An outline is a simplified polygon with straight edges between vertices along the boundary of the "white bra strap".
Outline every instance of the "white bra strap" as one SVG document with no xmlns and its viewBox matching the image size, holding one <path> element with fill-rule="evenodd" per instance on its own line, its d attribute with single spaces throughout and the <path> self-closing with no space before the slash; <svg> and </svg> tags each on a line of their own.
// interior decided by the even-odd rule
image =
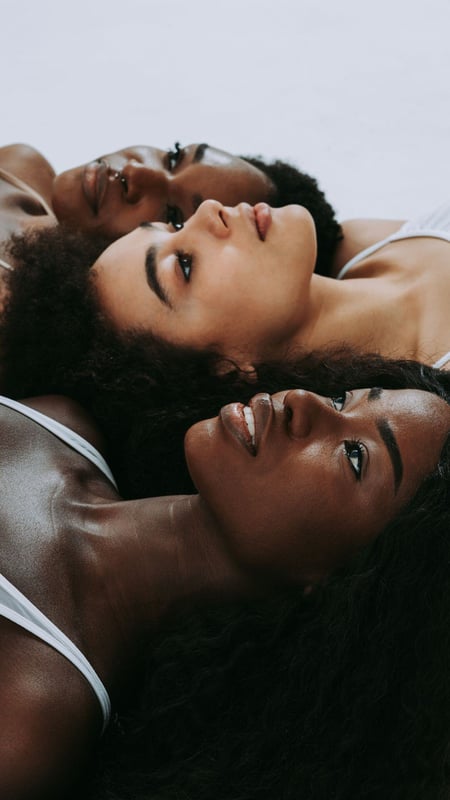
<svg viewBox="0 0 450 800">
<path fill-rule="evenodd" d="M 9 271 L 13 271 L 13 269 L 12 265 L 8 264 L 7 262 L 0 258 L 0 267 L 1 267 Z"/>
<path fill-rule="evenodd" d="M 116 490 L 119 490 L 110 468 L 103 457 L 93 445 L 75 432 L 73 430 L 33 408 L 4 396 L 0 396 L 0 405 L 8 407 L 29 418 L 46 429 L 73 449 L 77 451 L 97 467 L 113 485 Z"/>
<path fill-rule="evenodd" d="M 47 215 L 56 220 L 56 217 L 53 210 L 43 197 L 33 188 L 17 176 L 10 172 L 0 167 L 0 179 L 2 179 L 34 198 L 38 202 L 40 203 Z"/>
<path fill-rule="evenodd" d="M 437 361 L 433 364 L 433 368 L 440 369 L 447 364 L 450 360 L 450 351 L 449 351 L 444 355 Z"/>
<path fill-rule="evenodd" d="M 84 655 L 74 643 L 12 584 L 6 579 L 4 575 L 0 574 L 0 599 L 6 602 L 0 602 L 0 616 L 8 619 L 46 643 L 66 658 L 82 673 L 97 697 L 100 704 L 103 718 L 102 733 L 107 726 L 111 713 L 111 703 L 107 690 L 98 675 Z"/>
</svg>

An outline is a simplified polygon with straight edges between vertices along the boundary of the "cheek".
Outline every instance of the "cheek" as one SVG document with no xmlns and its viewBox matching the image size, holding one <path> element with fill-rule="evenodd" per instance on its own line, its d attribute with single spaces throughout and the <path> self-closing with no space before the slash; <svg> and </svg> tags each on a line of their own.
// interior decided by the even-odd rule
<svg viewBox="0 0 450 800">
<path fill-rule="evenodd" d="M 77 181 L 77 174 L 73 171 L 67 173 L 63 173 L 55 178 L 53 185 L 52 203 L 55 213 L 59 219 L 64 220 L 68 212 L 77 213 L 80 205 L 80 192 L 81 190 L 79 178 Z"/>
<path fill-rule="evenodd" d="M 314 520 L 302 491 L 292 485 L 289 480 L 276 481 L 270 473 L 261 475 L 257 477 L 248 473 L 240 474 L 232 473 L 232 480 L 224 474 L 218 480 L 216 486 L 218 493 L 216 508 L 217 518 L 225 540 L 238 561 L 250 568 L 263 568 L 278 574 L 291 574 L 291 565 L 295 563 L 295 570 L 305 552 L 303 537 L 309 539 L 314 527 Z"/>
<path fill-rule="evenodd" d="M 122 206 L 117 215 L 122 225 L 127 227 L 127 232 L 131 231 L 143 222 L 167 221 L 167 213 L 161 202 L 154 191 L 148 189 L 143 196 L 141 201 L 134 205 Z"/>
</svg>

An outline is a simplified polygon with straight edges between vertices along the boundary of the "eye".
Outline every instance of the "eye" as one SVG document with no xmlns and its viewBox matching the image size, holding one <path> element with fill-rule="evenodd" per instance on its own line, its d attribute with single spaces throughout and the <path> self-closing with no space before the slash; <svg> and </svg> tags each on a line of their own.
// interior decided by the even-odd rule
<svg viewBox="0 0 450 800">
<path fill-rule="evenodd" d="M 181 147 L 179 142 L 175 142 L 173 149 L 167 151 L 167 159 L 168 169 L 170 172 L 174 170 L 181 160 L 184 155 L 184 149 Z"/>
<path fill-rule="evenodd" d="M 190 280 L 193 263 L 193 259 L 191 255 L 186 253 L 182 251 L 177 251 L 176 256 L 184 279 L 187 284 Z"/>
<path fill-rule="evenodd" d="M 347 392 L 345 392 L 341 395 L 335 396 L 330 398 L 333 406 L 337 411 L 342 411 L 345 405 L 347 397 Z"/>
<path fill-rule="evenodd" d="M 166 221 L 173 226 L 175 230 L 181 230 L 184 226 L 184 220 L 183 215 L 181 211 L 178 207 L 168 205 L 166 208 Z"/>
<path fill-rule="evenodd" d="M 357 480 L 361 480 L 362 469 L 364 460 L 364 447 L 360 441 L 344 441 L 344 447 L 346 456 L 357 479 Z"/>
</svg>

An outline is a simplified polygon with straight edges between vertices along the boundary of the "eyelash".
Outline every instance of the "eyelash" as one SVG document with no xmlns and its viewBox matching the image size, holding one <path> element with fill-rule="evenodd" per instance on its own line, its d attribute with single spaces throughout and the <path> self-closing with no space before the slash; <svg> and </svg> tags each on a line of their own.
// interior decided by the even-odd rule
<svg viewBox="0 0 450 800">
<path fill-rule="evenodd" d="M 193 257 L 189 254 L 182 251 L 176 251 L 176 255 L 182 274 L 183 278 L 187 284 L 189 282 L 191 277 L 191 273 L 193 266 Z"/>
<path fill-rule="evenodd" d="M 355 475 L 359 482 L 361 479 L 364 460 L 364 445 L 358 440 L 353 441 L 344 441 L 344 452 Z M 331 403 L 336 410 L 340 412 L 344 409 L 347 399 L 348 394 L 345 390 L 342 395 L 331 397 Z"/>
<path fill-rule="evenodd" d="M 182 148 L 179 142 L 175 142 L 174 148 L 167 151 L 167 156 L 168 168 L 171 173 L 174 170 L 181 160 L 184 155 L 184 148 Z"/>
<path fill-rule="evenodd" d="M 183 229 L 184 225 L 183 215 L 181 211 L 177 206 L 166 206 L 166 222 L 172 225 L 176 232 L 177 231 Z"/>
<path fill-rule="evenodd" d="M 344 441 L 344 451 L 352 469 L 358 481 L 361 480 L 364 457 L 364 445 L 358 440 L 354 441 Z M 357 463 L 353 463 L 355 459 Z"/>
<path fill-rule="evenodd" d="M 173 149 L 169 149 L 167 152 L 167 167 L 169 172 L 172 172 L 177 167 L 184 156 L 184 148 L 182 148 L 179 142 L 175 142 Z M 172 225 L 176 231 L 182 229 L 184 224 L 184 218 L 181 210 L 177 207 L 168 205 L 166 208 L 166 222 Z"/>
<path fill-rule="evenodd" d="M 347 399 L 347 393 L 348 392 L 344 391 L 343 394 L 331 397 L 331 402 L 334 408 L 338 411 L 342 411 L 345 406 Z M 341 406 L 340 408 L 337 408 L 336 404 L 339 404 L 340 401 L 342 401 Z"/>
</svg>

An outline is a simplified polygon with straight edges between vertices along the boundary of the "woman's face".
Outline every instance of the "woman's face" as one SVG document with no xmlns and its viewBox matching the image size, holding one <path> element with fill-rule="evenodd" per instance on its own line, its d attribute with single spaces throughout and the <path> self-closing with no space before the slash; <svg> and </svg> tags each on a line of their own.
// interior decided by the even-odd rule
<svg viewBox="0 0 450 800">
<path fill-rule="evenodd" d="M 195 485 L 218 525 L 225 544 L 234 559 L 246 569 L 269 572 L 276 579 L 318 581 L 349 559 L 358 549 L 373 539 L 413 496 L 422 481 L 436 466 L 450 426 L 450 407 L 437 396 L 422 390 L 354 390 L 339 398 L 326 398 L 301 390 L 256 395 L 247 407 L 237 404 L 224 406 L 218 418 L 198 423 L 188 431 L 185 441 L 186 459 Z"/>
<path fill-rule="evenodd" d="M 263 202 L 253 207 L 244 203 L 233 208 L 225 207 L 216 201 L 205 201 L 180 231 L 161 223 L 143 226 L 108 247 L 94 265 L 95 284 L 101 308 L 117 329 L 137 328 L 153 333 L 170 342 L 200 349 L 211 348 L 243 364 L 258 358 L 275 355 L 297 330 L 300 316 L 308 307 L 308 294 L 316 258 L 316 237 L 313 219 L 305 208 L 293 205 L 273 210 Z"/>
<path fill-rule="evenodd" d="M 181 223 L 192 215 L 204 199 L 214 198 L 230 206 L 245 200 L 251 204 L 269 200 L 274 188 L 270 180 L 259 170 L 242 159 L 204 144 L 192 144 L 183 148 L 177 143 L 172 150 L 167 151 L 147 146 L 135 146 L 103 156 L 85 165 L 63 172 L 55 178 L 52 199 L 53 208 L 58 219 L 84 231 L 102 234 L 112 241 L 136 228 L 145 220 Z"/>
</svg>

